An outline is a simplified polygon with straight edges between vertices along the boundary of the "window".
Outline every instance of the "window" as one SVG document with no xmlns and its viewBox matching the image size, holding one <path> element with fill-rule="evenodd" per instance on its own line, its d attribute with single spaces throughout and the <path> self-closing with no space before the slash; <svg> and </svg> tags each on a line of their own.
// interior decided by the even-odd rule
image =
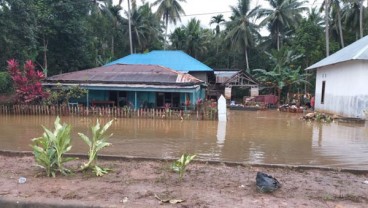
<svg viewBox="0 0 368 208">
<path fill-rule="evenodd" d="M 326 81 L 322 81 L 322 85 L 321 100 L 321 104 L 324 104 L 325 96 L 325 91 Z"/>
</svg>

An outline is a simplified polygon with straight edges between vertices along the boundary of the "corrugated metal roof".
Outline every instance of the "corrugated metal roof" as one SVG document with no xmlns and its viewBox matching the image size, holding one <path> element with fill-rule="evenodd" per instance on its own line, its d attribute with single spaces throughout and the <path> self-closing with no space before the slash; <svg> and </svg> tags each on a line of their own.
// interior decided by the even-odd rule
<svg viewBox="0 0 368 208">
<path fill-rule="evenodd" d="M 115 89 L 130 91 L 143 91 L 148 92 L 146 91 L 161 92 L 186 92 L 190 93 L 199 89 L 200 89 L 200 85 L 181 86 L 173 85 L 160 85 L 138 84 L 112 84 L 90 83 L 86 83 L 82 84 L 76 83 L 63 83 L 64 86 L 78 86 L 89 89 L 96 90 L 102 90 L 100 89 L 108 90 L 106 89 L 113 90 L 117 90 Z M 43 85 L 50 86 L 56 86 L 59 84 L 57 83 L 43 83 Z"/>
<path fill-rule="evenodd" d="M 306 69 L 307 70 L 318 68 L 325 66 L 334 64 L 348 61 L 353 60 L 368 60 L 368 36 L 365 36 L 357 41 L 329 56 L 314 64 Z"/>
<path fill-rule="evenodd" d="M 170 69 L 168 68 L 156 65 L 137 65 L 117 64 L 105 66 L 79 71 L 73 72 L 52 76 L 47 78 L 44 82 L 56 82 L 71 83 L 75 82 L 82 83 L 107 83 L 130 84 L 168 84 L 185 85 L 200 84 L 204 82 L 188 74 L 184 74 Z"/>
<path fill-rule="evenodd" d="M 214 71 L 211 68 L 194 58 L 182 51 L 172 50 L 156 50 L 151 52 L 143 54 L 132 54 L 119 59 L 105 65 L 107 66 L 118 63 L 123 64 L 147 64 L 160 65 L 174 70 L 183 72 L 194 71 Z"/>
</svg>

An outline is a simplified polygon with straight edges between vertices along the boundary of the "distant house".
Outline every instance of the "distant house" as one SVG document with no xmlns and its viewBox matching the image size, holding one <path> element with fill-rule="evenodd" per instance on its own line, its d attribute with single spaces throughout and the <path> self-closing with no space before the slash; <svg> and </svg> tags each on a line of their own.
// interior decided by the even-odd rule
<svg viewBox="0 0 368 208">
<path fill-rule="evenodd" d="M 158 65 L 169 68 L 182 73 L 188 73 L 199 79 L 205 81 L 203 82 L 208 82 L 208 75 L 214 71 L 211 68 L 194 58 L 182 51 L 174 50 L 155 50 L 148 53 L 142 54 L 132 54 L 119 59 L 107 64 L 106 66 L 119 63 L 122 64 L 137 64 L 154 65 Z"/>
<path fill-rule="evenodd" d="M 316 70 L 316 81 L 315 104 L 315 109 L 318 111 L 330 113 L 348 117 L 361 118 L 365 118 L 365 112 L 368 108 L 368 36 L 365 37 L 357 41 L 320 61 L 307 68 L 306 70 Z"/>
<path fill-rule="evenodd" d="M 249 74 L 243 70 L 239 69 L 215 69 L 214 74 L 214 83 L 211 83 L 208 88 L 208 96 L 211 97 L 220 97 L 221 94 L 225 94 L 225 99 L 230 99 L 231 95 L 231 90 L 229 90 L 233 87 L 238 87 L 244 89 L 249 89 L 250 91 L 251 96 L 255 90 L 256 91 L 258 96 L 258 90 L 259 84 L 257 80 L 255 79 Z M 228 94 L 228 96 L 226 92 L 230 93 Z M 227 91 L 226 88 L 228 89 Z"/>
<path fill-rule="evenodd" d="M 198 98 L 204 98 L 205 94 L 205 83 L 202 81 L 188 74 L 181 73 L 162 66 L 154 65 L 142 65 L 136 64 L 132 65 L 122 64 L 111 65 L 62 74 L 49 77 L 44 81 L 43 85 L 47 87 L 54 87 L 60 83 L 63 87 L 68 86 L 77 85 L 88 90 L 88 95 L 82 99 L 73 101 L 81 104 L 90 105 L 97 105 L 130 106 L 136 108 L 155 108 L 160 107 L 183 108 L 189 105 L 193 106 Z"/>
</svg>

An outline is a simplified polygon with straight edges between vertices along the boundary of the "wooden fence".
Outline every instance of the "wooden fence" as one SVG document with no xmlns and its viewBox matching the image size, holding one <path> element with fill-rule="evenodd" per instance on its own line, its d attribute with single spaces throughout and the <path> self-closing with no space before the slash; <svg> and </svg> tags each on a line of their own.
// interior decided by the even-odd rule
<svg viewBox="0 0 368 208">
<path fill-rule="evenodd" d="M 117 118 L 141 118 L 164 119 L 177 119 L 186 120 L 190 119 L 205 120 L 217 120 L 217 110 L 214 108 L 205 108 L 197 110 L 184 110 L 162 109 L 153 109 L 155 108 L 147 109 L 134 109 L 123 107 L 96 107 L 74 106 L 67 106 L 61 105 L 57 106 L 37 105 L 0 105 L 0 114 L 30 115 L 50 115 L 54 116 L 58 115 L 63 116 L 73 115 L 74 116 L 105 116 Z"/>
</svg>

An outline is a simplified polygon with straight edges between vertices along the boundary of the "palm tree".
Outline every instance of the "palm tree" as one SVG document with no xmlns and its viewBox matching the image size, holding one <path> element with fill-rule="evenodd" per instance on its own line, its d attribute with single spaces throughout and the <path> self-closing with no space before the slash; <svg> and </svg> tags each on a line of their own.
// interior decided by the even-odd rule
<svg viewBox="0 0 368 208">
<path fill-rule="evenodd" d="M 168 29 L 168 23 L 170 22 L 175 24 L 176 25 L 177 20 L 181 21 L 180 15 L 185 13 L 179 2 L 186 2 L 186 0 L 156 0 L 153 4 L 153 6 L 158 5 L 159 5 L 157 10 L 156 13 L 158 17 L 163 18 L 163 19 L 165 22 L 166 31 L 165 34 L 165 41 L 166 41 Z"/>
<path fill-rule="evenodd" d="M 253 18 L 256 17 L 258 11 L 260 7 L 258 6 L 251 10 L 250 9 L 250 0 L 239 0 L 237 6 L 230 6 L 232 12 L 232 16 L 231 21 L 227 23 L 227 27 L 230 30 L 227 35 L 226 38 L 230 40 L 233 47 L 243 51 L 244 53 L 246 65 L 246 72 L 250 72 L 248 56 L 248 48 L 255 45 L 255 40 L 261 36 L 258 31 L 259 27 L 254 23 L 252 21 Z"/>
<path fill-rule="evenodd" d="M 210 25 L 215 24 L 216 24 L 216 27 L 215 32 L 216 30 L 216 35 L 219 35 L 220 31 L 220 24 L 223 22 L 225 22 L 225 19 L 224 19 L 222 14 L 221 14 L 214 16 L 211 18 Z"/>
<path fill-rule="evenodd" d="M 270 4 L 272 8 L 270 9 L 260 9 L 259 13 L 259 17 L 267 16 L 260 24 L 261 26 L 268 24 L 271 35 L 276 42 L 277 50 L 279 50 L 281 46 L 281 39 L 287 30 L 293 30 L 298 24 L 302 19 L 301 13 L 307 10 L 307 7 L 303 6 L 306 1 L 292 0 L 267 0 Z"/>
<path fill-rule="evenodd" d="M 200 25 L 200 21 L 194 18 L 192 18 L 188 23 L 186 27 L 185 26 L 186 40 L 186 52 L 190 55 L 196 58 L 201 54 L 203 54 L 207 51 L 207 47 L 206 46 L 208 43 L 207 32 L 211 32 L 203 29 Z"/>
<path fill-rule="evenodd" d="M 321 6 L 320 11 L 322 11 L 324 10 L 328 12 L 328 16 L 330 12 L 331 13 L 334 14 L 335 18 L 332 20 L 337 20 L 338 33 L 339 35 L 340 40 L 340 44 L 343 49 L 344 45 L 344 41 L 342 28 L 341 17 L 341 9 L 340 4 L 341 6 L 341 0 L 329 0 L 329 2 L 324 1 Z"/>
<path fill-rule="evenodd" d="M 325 10 L 324 8 L 325 14 L 325 33 L 326 49 L 326 56 L 329 56 L 329 16 L 330 0 L 324 0 L 324 4 Z"/>
<path fill-rule="evenodd" d="M 356 39 L 364 37 L 363 36 L 363 0 L 354 0 L 350 1 L 345 1 L 347 2 L 347 6 L 343 8 L 343 18 L 345 22 L 346 25 L 349 25 L 351 30 L 355 32 L 356 36 Z"/>
<path fill-rule="evenodd" d="M 115 5 L 114 6 L 112 0 L 106 0 L 104 6 L 102 6 L 102 11 L 112 22 L 112 26 L 113 26 L 112 30 L 111 39 L 111 56 L 114 57 L 114 52 L 115 38 L 116 32 L 120 26 L 123 20 L 124 19 L 120 16 L 120 12 L 122 9 L 123 8 L 119 5 L 121 4 Z M 121 3 L 121 2 L 122 1 L 118 2 Z"/>
<path fill-rule="evenodd" d="M 170 36 L 171 43 L 172 45 L 170 46 L 174 49 L 179 50 L 184 50 L 185 46 L 186 38 L 186 33 L 184 25 L 183 27 L 179 27 L 174 30 L 174 32 L 172 32 Z"/>
<path fill-rule="evenodd" d="M 161 31 L 159 20 L 155 16 L 152 12 L 151 6 L 147 2 L 138 8 L 135 6 L 132 7 L 131 16 L 131 28 L 132 40 L 134 47 L 134 51 L 140 50 L 139 51 L 143 52 L 153 46 L 157 42 L 159 42 Z M 125 27 L 127 24 L 125 21 Z M 128 31 L 128 27 L 127 29 L 126 31 Z"/>
</svg>

